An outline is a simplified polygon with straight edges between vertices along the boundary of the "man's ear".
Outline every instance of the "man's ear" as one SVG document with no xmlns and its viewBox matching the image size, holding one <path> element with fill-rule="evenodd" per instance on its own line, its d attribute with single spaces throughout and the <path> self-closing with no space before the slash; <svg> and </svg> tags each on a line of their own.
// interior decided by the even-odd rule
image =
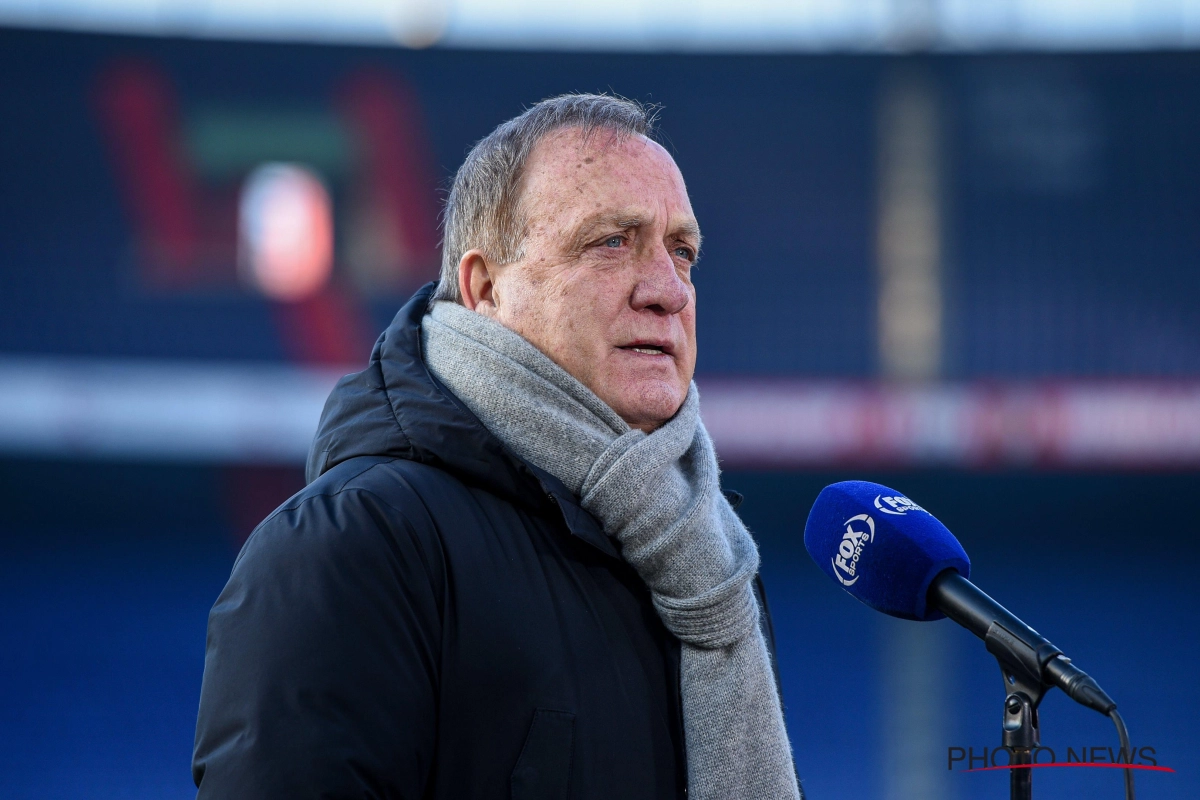
<svg viewBox="0 0 1200 800">
<path fill-rule="evenodd" d="M 473 249 L 466 252 L 461 258 L 458 273 L 459 289 L 463 304 L 467 308 L 488 317 L 494 317 L 498 309 L 498 299 L 495 293 L 495 267 L 489 264 L 487 258 L 480 250 Z"/>
</svg>

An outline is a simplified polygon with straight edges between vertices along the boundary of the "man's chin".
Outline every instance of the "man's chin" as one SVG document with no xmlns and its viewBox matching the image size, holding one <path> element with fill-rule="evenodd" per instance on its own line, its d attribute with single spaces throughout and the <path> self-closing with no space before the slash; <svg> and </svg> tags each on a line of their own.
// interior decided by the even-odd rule
<svg viewBox="0 0 1200 800">
<path fill-rule="evenodd" d="M 611 406 L 630 427 L 642 430 L 648 433 L 662 426 L 676 414 L 686 398 L 686 389 L 681 390 L 677 385 L 663 381 L 651 381 L 632 387 L 622 393 L 620 397 L 609 400 Z"/>
</svg>

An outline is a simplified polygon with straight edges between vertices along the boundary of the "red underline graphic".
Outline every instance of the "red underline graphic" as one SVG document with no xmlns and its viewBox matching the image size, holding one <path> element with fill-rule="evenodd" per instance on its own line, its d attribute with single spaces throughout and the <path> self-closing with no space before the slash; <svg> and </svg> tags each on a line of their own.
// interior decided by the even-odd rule
<svg viewBox="0 0 1200 800">
<path fill-rule="evenodd" d="M 1003 765 L 968 769 L 963 772 L 972 772 L 1002 770 L 1059 767 L 1083 767 L 1129 769 L 1175 773 L 1174 769 L 1168 767 L 1134 764 L 1125 764 L 1105 762 L 1051 762 L 1038 764 L 1021 764 Z"/>
</svg>

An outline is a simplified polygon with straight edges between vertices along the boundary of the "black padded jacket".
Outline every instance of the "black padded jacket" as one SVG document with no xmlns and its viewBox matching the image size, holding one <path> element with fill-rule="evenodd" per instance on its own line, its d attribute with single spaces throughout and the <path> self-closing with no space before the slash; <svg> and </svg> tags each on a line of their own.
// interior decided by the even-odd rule
<svg viewBox="0 0 1200 800">
<path fill-rule="evenodd" d="M 327 402 L 308 464 L 309 485 L 262 522 L 248 539 L 211 613 L 193 762 L 199 798 L 360 798 L 672 800 L 687 795 L 679 687 L 679 642 L 662 627 L 646 588 L 593 518 L 558 480 L 517 458 L 428 373 L 421 356 L 419 328 L 432 286 L 410 299 L 376 344 L 367 370 L 341 379 Z M 770 649 L 775 652 L 767 614 L 763 616 Z"/>
</svg>

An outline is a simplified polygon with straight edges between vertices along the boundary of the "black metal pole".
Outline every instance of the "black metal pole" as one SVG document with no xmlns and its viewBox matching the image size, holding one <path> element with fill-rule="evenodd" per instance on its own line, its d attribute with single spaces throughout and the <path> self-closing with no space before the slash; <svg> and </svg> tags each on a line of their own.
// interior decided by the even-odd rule
<svg viewBox="0 0 1200 800">
<path fill-rule="evenodd" d="M 1023 692 L 1015 691 L 1006 698 L 1005 702 L 1002 732 L 1002 741 L 1010 756 L 1010 764 L 1017 765 L 1032 764 L 1033 753 L 1040 742 L 1040 732 L 1038 727 L 1037 710 L 1030 698 Z M 1032 800 L 1032 768 L 1018 768 L 1010 770 L 1010 800 Z"/>
<path fill-rule="evenodd" d="M 1015 769 L 1010 771 L 1010 800 L 1032 800 L 1032 769 Z M 1029 752 L 1018 751 L 1014 756 L 1014 763 L 1029 764 Z"/>
</svg>

